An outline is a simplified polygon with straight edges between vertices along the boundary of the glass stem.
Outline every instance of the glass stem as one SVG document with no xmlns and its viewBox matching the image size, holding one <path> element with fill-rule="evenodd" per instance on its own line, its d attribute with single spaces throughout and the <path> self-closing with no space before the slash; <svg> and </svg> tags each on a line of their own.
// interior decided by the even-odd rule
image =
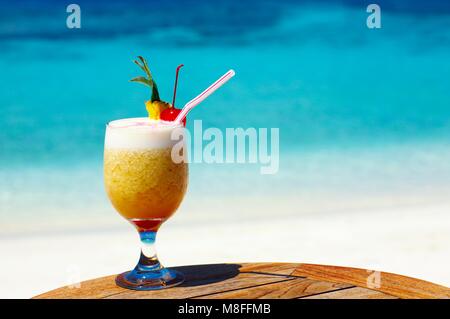
<svg viewBox="0 0 450 319">
<path fill-rule="evenodd" d="M 142 272 L 146 272 L 151 271 L 160 270 L 162 267 L 157 257 L 155 246 L 155 242 L 157 231 L 141 231 L 139 232 L 141 243 L 141 252 L 139 261 L 134 271 Z"/>
</svg>

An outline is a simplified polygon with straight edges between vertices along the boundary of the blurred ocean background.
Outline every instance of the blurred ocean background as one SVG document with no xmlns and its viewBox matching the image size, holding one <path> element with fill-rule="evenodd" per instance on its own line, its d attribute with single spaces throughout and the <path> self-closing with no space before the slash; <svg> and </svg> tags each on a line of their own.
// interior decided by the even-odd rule
<svg viewBox="0 0 450 319">
<path fill-rule="evenodd" d="M 193 119 L 203 119 L 203 127 L 280 127 L 280 170 L 276 175 L 259 175 L 259 165 L 191 165 L 190 186 L 183 205 L 161 233 L 161 253 L 169 264 L 216 261 L 287 260 L 379 267 L 449 285 L 450 103 L 450 1 L 377 1 L 382 10 L 382 29 L 367 29 L 367 0 L 275 1 L 76 1 L 81 7 L 81 29 L 66 28 L 66 6 L 71 2 L 26 0 L 18 2 L 0 1 L 0 245 L 7 260 L 1 273 L 13 271 L 27 250 L 37 266 L 35 274 L 44 277 L 26 288 L 18 288 L 12 279 L 3 278 L 1 296 L 28 296 L 64 284 L 66 257 L 80 267 L 81 280 L 130 268 L 137 257 L 132 229 L 111 208 L 102 185 L 102 158 L 105 123 L 116 118 L 146 116 L 144 101 L 150 97 L 145 87 L 127 81 L 141 72 L 131 61 L 139 54 L 147 58 L 163 99 L 171 100 L 176 65 L 183 63 L 176 99 L 180 107 L 231 67 L 236 70 L 236 77 L 188 115 L 188 128 L 192 128 Z M 202 231 L 215 247 L 198 247 L 189 229 Z M 106 243 L 115 243 L 103 264 L 94 258 Z M 248 239 L 256 243 L 251 247 L 234 245 Z M 191 245 L 182 249 L 177 245 L 181 239 Z M 61 268 L 50 270 L 59 260 Z"/>
</svg>

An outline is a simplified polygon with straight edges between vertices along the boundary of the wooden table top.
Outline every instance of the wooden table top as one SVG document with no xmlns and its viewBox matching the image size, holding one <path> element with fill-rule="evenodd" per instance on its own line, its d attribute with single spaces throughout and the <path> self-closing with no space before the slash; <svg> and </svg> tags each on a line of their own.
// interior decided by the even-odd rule
<svg viewBox="0 0 450 319">
<path fill-rule="evenodd" d="M 353 268 L 322 265 L 291 263 L 247 263 L 243 264 L 217 264 L 186 266 L 173 268 L 183 272 L 187 280 L 181 285 L 173 288 L 153 291 L 137 291 L 124 289 L 115 285 L 115 275 L 89 280 L 70 287 L 64 287 L 39 295 L 33 298 L 93 298 L 97 299 L 124 298 L 140 299 L 163 298 L 253 299 L 268 298 L 336 299 L 387 299 L 410 298 L 450 298 L 450 289 L 446 287 L 421 280 L 384 272 Z"/>
</svg>

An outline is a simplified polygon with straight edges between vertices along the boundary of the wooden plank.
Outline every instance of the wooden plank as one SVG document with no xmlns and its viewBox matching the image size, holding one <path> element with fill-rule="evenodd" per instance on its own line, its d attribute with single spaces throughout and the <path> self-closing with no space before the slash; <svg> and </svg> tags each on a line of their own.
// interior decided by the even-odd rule
<svg viewBox="0 0 450 319">
<path fill-rule="evenodd" d="M 354 287 L 352 288 L 342 289 L 340 290 L 323 293 L 318 294 L 304 297 L 301 299 L 400 299 L 397 297 L 373 290 L 359 287 Z"/>
<path fill-rule="evenodd" d="M 273 283 L 247 288 L 201 296 L 198 298 L 205 299 L 291 299 L 325 292 L 338 290 L 343 288 L 354 287 L 347 284 L 327 282 L 301 278 L 297 278 L 295 279 Z"/>
<path fill-rule="evenodd" d="M 297 268 L 298 264 L 280 263 L 267 263 L 263 264 L 221 264 L 199 265 L 180 267 L 173 267 L 185 275 L 186 281 L 183 285 L 166 290 L 152 291 L 144 292 L 129 290 L 116 286 L 115 281 L 115 275 L 82 282 L 79 288 L 74 288 L 64 287 L 33 297 L 38 299 L 45 298 L 72 298 L 76 299 L 87 298 L 93 298 L 97 299 L 106 298 L 186 298 L 202 294 L 206 291 L 211 293 L 215 292 L 219 292 L 223 289 L 234 289 L 283 280 Z"/>
<path fill-rule="evenodd" d="M 294 279 L 288 276 L 296 269 L 297 264 L 277 264 L 243 265 L 234 276 L 220 278 L 215 275 L 213 278 L 201 274 L 201 272 L 196 271 L 192 274 L 184 272 L 186 276 L 186 282 L 180 286 L 169 289 L 163 290 L 140 292 L 137 291 L 125 290 L 117 294 L 106 297 L 108 299 L 134 299 L 165 298 L 169 299 L 192 298 L 205 295 L 209 295 L 217 293 L 252 287 L 269 283 L 284 281 Z M 191 276 L 195 274 L 195 279 Z"/>
<path fill-rule="evenodd" d="M 116 275 L 112 275 L 82 282 L 79 285 L 79 288 L 75 287 L 78 285 L 73 285 L 73 288 L 66 286 L 41 294 L 32 298 L 34 299 L 99 299 L 104 298 L 109 295 L 114 294 L 121 292 L 124 289 L 119 287 L 115 285 L 115 279 Z"/>
<path fill-rule="evenodd" d="M 239 273 L 257 273 L 261 274 L 282 275 L 292 275 L 294 271 L 298 268 L 299 264 L 295 263 L 244 263 L 240 264 Z"/>
<path fill-rule="evenodd" d="M 428 282 L 403 276 L 385 272 L 374 272 L 363 269 L 323 265 L 305 264 L 300 264 L 292 275 L 303 276 L 313 279 L 345 283 L 382 292 L 401 298 L 450 298 L 450 289 L 446 287 Z"/>
</svg>

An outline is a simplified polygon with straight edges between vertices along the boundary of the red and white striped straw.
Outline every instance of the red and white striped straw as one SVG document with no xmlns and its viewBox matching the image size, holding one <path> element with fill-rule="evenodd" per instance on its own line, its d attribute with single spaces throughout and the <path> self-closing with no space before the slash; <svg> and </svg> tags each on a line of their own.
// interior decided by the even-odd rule
<svg viewBox="0 0 450 319">
<path fill-rule="evenodd" d="M 215 91 L 219 88 L 235 75 L 234 70 L 230 70 L 221 77 L 196 97 L 190 101 L 184 106 L 182 110 L 178 115 L 174 122 L 181 123 L 187 115 L 189 111 L 199 104 Z"/>
</svg>

